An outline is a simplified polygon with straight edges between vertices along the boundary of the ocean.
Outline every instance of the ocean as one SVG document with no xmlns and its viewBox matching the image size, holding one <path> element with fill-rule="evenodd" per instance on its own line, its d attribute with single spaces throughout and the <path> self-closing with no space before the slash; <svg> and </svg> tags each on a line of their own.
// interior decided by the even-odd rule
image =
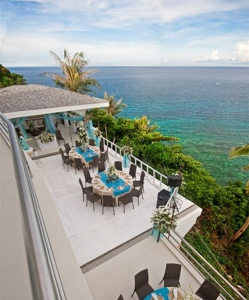
<svg viewBox="0 0 249 300">
<path fill-rule="evenodd" d="M 92 75 L 101 84 L 101 89 L 94 95 L 102 99 L 105 91 L 110 95 L 114 95 L 116 100 L 122 98 L 127 107 L 119 116 L 130 118 L 138 118 L 145 115 L 154 123 L 160 126 L 159 130 L 162 134 L 175 136 L 179 138 L 179 142 L 171 142 L 182 145 L 184 153 L 190 155 L 201 162 L 210 173 L 219 183 L 224 185 L 230 180 L 239 180 L 245 183 L 249 176 L 248 172 L 242 171 L 242 167 L 249 163 L 248 156 L 229 160 L 228 156 L 231 148 L 235 146 L 242 146 L 249 142 L 249 68 L 237 67 L 97 67 L 98 72 Z M 56 67 L 10 67 L 11 72 L 22 74 L 29 84 L 41 84 L 51 86 L 55 86 L 50 78 L 38 76 L 44 71 L 60 73 L 60 69 Z"/>
</svg>

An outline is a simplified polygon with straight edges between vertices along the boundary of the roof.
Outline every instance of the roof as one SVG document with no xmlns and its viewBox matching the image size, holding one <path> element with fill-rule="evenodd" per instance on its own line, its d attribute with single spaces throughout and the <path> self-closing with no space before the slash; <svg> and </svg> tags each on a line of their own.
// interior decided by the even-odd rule
<svg viewBox="0 0 249 300">
<path fill-rule="evenodd" d="M 16 85 L 0 89 L 0 111 L 5 114 L 7 118 L 12 118 L 36 115 L 58 112 L 84 110 L 94 108 L 107 107 L 110 103 L 106 100 L 61 89 L 57 88 L 34 84 L 29 84 L 27 85 Z"/>
</svg>

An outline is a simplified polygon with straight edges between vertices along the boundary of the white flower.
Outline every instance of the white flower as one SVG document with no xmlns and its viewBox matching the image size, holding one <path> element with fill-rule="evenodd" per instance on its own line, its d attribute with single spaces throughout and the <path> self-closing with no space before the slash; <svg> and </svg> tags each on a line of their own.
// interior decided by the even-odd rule
<svg viewBox="0 0 249 300">
<path fill-rule="evenodd" d="M 101 137 L 102 136 L 102 132 L 97 128 L 96 128 L 93 133 L 95 136 Z"/>
<path fill-rule="evenodd" d="M 53 141 L 54 139 L 54 135 L 48 132 L 43 132 L 39 135 L 38 139 L 43 143 L 48 143 Z"/>
<path fill-rule="evenodd" d="M 131 155 L 133 150 L 134 149 L 129 146 L 126 145 L 122 147 L 121 150 L 122 152 L 123 150 L 123 153 L 127 155 Z"/>
</svg>

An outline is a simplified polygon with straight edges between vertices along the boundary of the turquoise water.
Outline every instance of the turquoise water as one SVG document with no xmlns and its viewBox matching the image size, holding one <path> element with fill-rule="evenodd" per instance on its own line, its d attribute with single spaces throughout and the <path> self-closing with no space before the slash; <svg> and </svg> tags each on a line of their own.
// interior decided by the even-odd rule
<svg viewBox="0 0 249 300">
<path fill-rule="evenodd" d="M 242 167 L 249 162 L 248 157 L 229 160 L 228 157 L 230 150 L 233 146 L 241 146 L 249 142 L 249 68 L 214 67 L 100 67 L 98 73 L 94 75 L 101 85 L 102 89 L 97 92 L 97 96 L 102 98 L 105 91 L 109 94 L 114 94 L 116 99 L 123 98 L 123 102 L 128 105 L 121 115 L 128 118 L 137 118 L 145 115 L 150 118 L 152 123 L 157 123 L 160 127 L 159 131 L 166 135 L 172 135 L 180 138 L 179 144 L 183 145 L 183 152 L 192 156 L 203 163 L 203 165 L 221 184 L 225 184 L 228 180 L 240 180 L 246 183 L 249 173 L 241 171 Z M 43 71 L 59 72 L 58 68 L 39 67 L 35 68 L 10 68 L 11 71 L 24 75 L 28 83 L 34 83 L 55 86 L 50 78 L 38 77 Z"/>
</svg>

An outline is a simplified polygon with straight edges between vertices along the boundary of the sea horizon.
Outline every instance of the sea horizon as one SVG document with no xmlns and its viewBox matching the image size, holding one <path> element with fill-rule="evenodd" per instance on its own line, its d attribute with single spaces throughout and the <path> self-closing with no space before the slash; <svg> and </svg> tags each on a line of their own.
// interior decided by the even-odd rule
<svg viewBox="0 0 249 300">
<path fill-rule="evenodd" d="M 202 163 L 204 168 L 220 183 L 224 185 L 230 180 L 239 180 L 245 183 L 248 177 L 247 173 L 241 170 L 244 165 L 248 164 L 248 159 L 244 157 L 231 160 L 227 158 L 232 147 L 242 146 L 248 143 L 249 127 L 248 117 L 249 113 L 249 87 L 248 80 L 249 76 L 248 67 L 240 66 L 236 67 L 232 66 L 182 66 L 152 66 L 109 66 L 88 66 L 88 68 L 97 68 L 101 70 L 91 75 L 100 83 L 102 90 L 96 90 L 96 97 L 103 98 L 106 91 L 109 95 L 114 95 L 116 100 L 122 98 L 127 107 L 119 116 L 132 119 L 146 115 L 153 122 L 161 127 L 157 130 L 165 135 L 175 136 L 179 138 L 179 142 L 169 143 L 182 145 L 183 153 L 190 155 Z M 50 66 L 34 67 L 28 66 L 26 67 L 9 67 L 10 71 L 23 75 L 29 84 L 40 84 L 55 87 L 54 83 L 50 78 L 38 76 L 49 68 L 50 72 L 60 73 L 59 66 Z"/>
</svg>

